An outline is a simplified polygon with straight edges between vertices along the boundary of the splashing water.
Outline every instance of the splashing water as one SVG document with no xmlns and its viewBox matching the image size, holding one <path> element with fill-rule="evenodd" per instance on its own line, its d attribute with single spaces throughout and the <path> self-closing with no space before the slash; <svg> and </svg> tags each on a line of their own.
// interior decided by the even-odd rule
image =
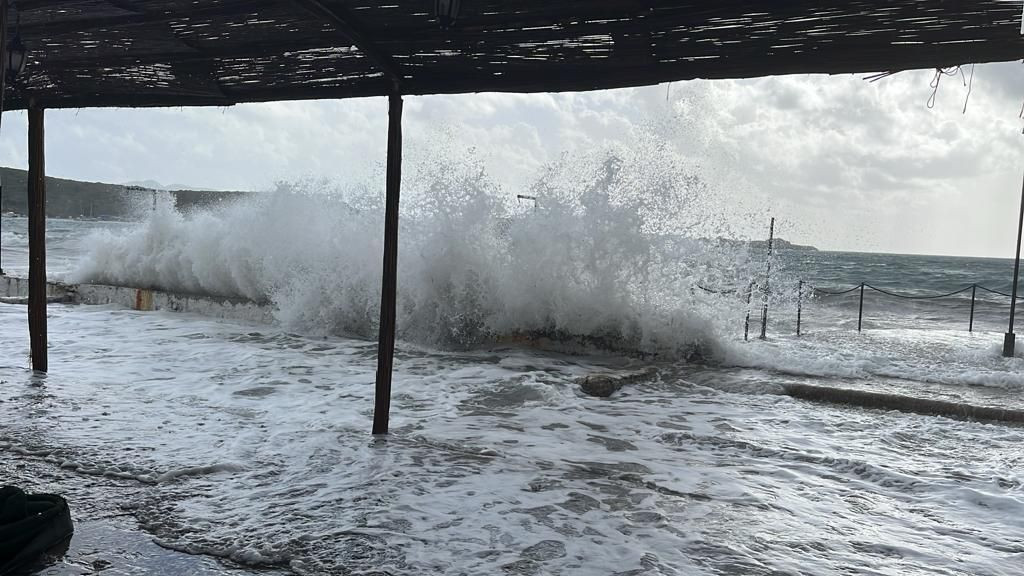
<svg viewBox="0 0 1024 576">
<path fill-rule="evenodd" d="M 399 337 L 430 345 L 469 346 L 515 335 L 541 335 L 589 340 L 639 351 L 684 355 L 713 353 L 725 318 L 733 329 L 744 308 L 738 298 L 714 298 L 697 287 L 746 286 L 753 273 L 746 247 L 716 241 L 732 234 L 719 198 L 684 159 L 653 138 L 634 146 L 595 154 L 566 155 L 544 168 L 528 190 L 536 204 L 523 206 L 489 177 L 476 155 L 456 164 L 418 163 L 403 192 L 399 261 Z M 95 233 L 88 241 L 88 252 L 71 280 L 160 288 L 173 291 L 242 297 L 272 303 L 283 326 L 310 332 L 371 336 L 377 324 L 384 210 L 378 189 L 366 185 L 344 187 L 306 180 L 207 211 L 184 214 L 175 210 L 169 197 L 158 201 L 146 220 L 127 234 Z"/>
</svg>

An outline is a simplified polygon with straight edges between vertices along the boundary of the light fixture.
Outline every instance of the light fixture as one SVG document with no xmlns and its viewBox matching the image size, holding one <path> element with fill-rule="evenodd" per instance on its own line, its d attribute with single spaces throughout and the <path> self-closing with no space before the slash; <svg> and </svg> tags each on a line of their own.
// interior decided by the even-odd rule
<svg viewBox="0 0 1024 576">
<path fill-rule="evenodd" d="M 7 79 L 13 82 L 24 70 L 27 62 L 27 52 L 20 36 L 20 12 L 17 0 L 11 0 L 10 7 L 15 11 L 15 32 L 14 36 L 7 44 L 4 48 L 2 64 L 7 75 Z"/>
<path fill-rule="evenodd" d="M 435 12 L 442 28 L 447 29 L 454 27 L 459 16 L 461 5 L 461 0 L 436 0 L 435 7 Z"/>
<path fill-rule="evenodd" d="M 12 81 L 24 71 L 27 61 L 27 56 L 26 49 L 19 35 L 16 35 L 8 44 L 6 48 L 6 62 L 4 62 L 8 76 L 8 79 Z"/>
</svg>

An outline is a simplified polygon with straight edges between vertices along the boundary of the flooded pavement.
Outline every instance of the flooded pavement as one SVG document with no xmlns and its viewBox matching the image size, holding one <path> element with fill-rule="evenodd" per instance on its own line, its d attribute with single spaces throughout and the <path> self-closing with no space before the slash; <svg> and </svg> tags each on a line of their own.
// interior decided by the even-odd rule
<svg viewBox="0 0 1024 576">
<path fill-rule="evenodd" d="M 644 366 L 636 360 L 561 355 L 511 349 L 447 352 L 400 345 L 396 363 L 391 436 L 383 441 L 370 437 L 375 344 L 355 339 L 296 337 L 273 327 L 237 324 L 184 314 L 142 313 L 99 307 L 52 306 L 50 375 L 36 378 L 24 368 L 25 349 L 6 354 L 0 367 L 0 462 L 29 489 L 65 494 L 83 531 L 66 560 L 54 570 L 96 570 L 96 561 L 157 574 L 170 570 L 282 570 L 297 574 L 765 574 L 1012 575 L 1024 554 L 1024 476 L 1024 430 L 1012 426 L 804 402 L 778 394 L 780 371 L 680 363 L 657 364 L 657 377 L 628 385 L 607 400 L 584 395 L 578 378 L 594 372 L 629 372 Z M 24 332 L 24 307 L 0 306 L 0 330 L 13 335 Z M 123 536 L 120 550 L 105 557 L 100 549 Z"/>
</svg>

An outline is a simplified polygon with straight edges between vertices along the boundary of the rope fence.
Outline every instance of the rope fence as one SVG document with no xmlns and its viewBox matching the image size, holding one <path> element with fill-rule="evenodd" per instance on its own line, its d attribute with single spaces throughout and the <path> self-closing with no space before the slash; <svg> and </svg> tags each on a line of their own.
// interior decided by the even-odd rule
<svg viewBox="0 0 1024 576">
<path fill-rule="evenodd" d="M 1011 294 L 976 284 L 972 284 L 953 291 L 937 294 L 906 294 L 882 288 L 863 282 L 848 289 L 842 290 L 827 290 L 808 285 L 804 280 L 798 282 L 797 297 L 797 309 L 796 330 L 797 336 L 801 336 L 802 320 L 802 306 L 806 293 L 825 297 L 840 296 L 859 291 L 858 322 L 857 331 L 862 332 L 864 297 L 866 291 L 873 291 L 891 297 L 908 300 L 933 300 L 951 297 L 970 292 L 971 307 L 968 332 L 973 332 L 977 294 L 979 290 L 1007 298 L 1014 298 Z M 752 297 L 758 287 L 758 282 L 754 281 L 744 290 L 731 289 L 725 290 L 717 290 L 697 284 L 698 289 L 711 294 L 734 294 L 747 297 L 747 312 L 744 323 L 744 340 L 749 340 L 749 334 Z M 1024 300 L 1024 296 L 1017 296 L 1018 301 Z"/>
<path fill-rule="evenodd" d="M 977 294 L 978 289 L 994 294 L 1009 298 L 1014 298 L 1011 294 L 992 289 L 978 284 L 973 284 L 954 291 L 938 294 L 919 295 L 900 293 L 877 287 L 863 282 L 846 290 L 830 291 L 812 287 L 812 293 L 824 296 L 837 296 L 859 291 L 858 332 L 862 331 L 864 295 L 866 290 L 871 290 L 891 297 L 908 300 L 933 300 L 955 296 L 971 291 L 971 301 L 969 325 L 969 332 L 973 332 L 974 319 Z M 800 336 L 800 313 L 802 305 L 802 290 L 801 295 L 798 299 L 797 335 Z M 1018 296 L 1016 300 L 1024 300 L 1024 296 Z M 803 286 L 804 282 L 802 280 L 799 285 Z"/>
</svg>

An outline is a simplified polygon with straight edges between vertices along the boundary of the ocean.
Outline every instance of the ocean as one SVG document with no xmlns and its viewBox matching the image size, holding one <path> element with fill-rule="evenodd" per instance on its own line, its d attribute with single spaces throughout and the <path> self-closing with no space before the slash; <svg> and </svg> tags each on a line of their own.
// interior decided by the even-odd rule
<svg viewBox="0 0 1024 576">
<path fill-rule="evenodd" d="M 887 574 L 1019 574 L 1024 562 L 1024 431 L 1019 426 L 798 401 L 780 392 L 789 383 L 863 389 L 990 406 L 1024 408 L 1024 359 L 1000 356 L 1009 299 L 979 289 L 971 332 L 971 293 L 914 301 L 867 289 L 858 333 L 859 290 L 831 296 L 864 283 L 903 296 L 929 296 L 976 285 L 1008 292 L 1013 268 L 1009 260 L 782 250 L 774 255 L 767 340 L 759 340 L 760 293 L 748 308 L 744 290 L 764 275 L 764 248 L 710 239 L 701 229 L 654 227 L 648 204 L 617 205 L 601 194 L 533 206 L 493 205 L 472 193 L 439 204 L 415 195 L 403 208 L 398 329 L 390 437 L 371 438 L 381 240 L 377 205 L 363 197 L 278 193 L 208 212 L 181 214 L 164 201 L 138 222 L 49 221 L 50 278 L 113 283 L 248 298 L 274 308 L 274 324 L 254 324 L 166 312 L 139 312 L 107 306 L 50 305 L 50 373 L 43 377 L 30 372 L 25 306 L 0 303 L 0 328 L 6 341 L 0 369 L 0 471 L 34 488 L 67 494 L 79 524 L 119 518 L 166 548 L 218 558 L 245 569 L 271 568 L 298 574 Z M 658 377 L 628 385 L 608 400 L 580 393 L 579 377 L 654 366 Z M 23 276 L 27 251 L 24 218 L 3 217 L 3 270 Z M 563 345 L 544 350 L 523 346 L 523 335 L 539 334 Z M 749 342 L 742 337 L 747 310 L 753 310 Z M 802 335 L 795 335 L 798 300 Z"/>
</svg>

